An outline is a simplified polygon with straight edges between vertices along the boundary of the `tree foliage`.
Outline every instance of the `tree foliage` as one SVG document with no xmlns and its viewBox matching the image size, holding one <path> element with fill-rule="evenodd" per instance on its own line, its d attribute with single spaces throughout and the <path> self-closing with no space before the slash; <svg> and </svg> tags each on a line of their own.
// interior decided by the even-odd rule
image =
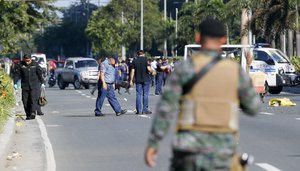
<svg viewBox="0 0 300 171">
<path fill-rule="evenodd" d="M 53 11 L 57 9 L 52 5 L 52 1 L 12 1 L 0 0 L 0 38 L 0 42 L 4 49 L 2 54 L 15 53 L 25 44 L 30 44 L 25 41 L 28 41 L 31 34 L 38 29 L 41 29 L 50 22 L 56 20 L 56 15 Z"/>
<path fill-rule="evenodd" d="M 99 52 L 102 54 L 108 55 L 112 53 L 120 53 L 122 44 L 127 46 L 130 55 L 140 48 L 140 19 L 141 15 L 140 0 L 112 0 L 111 3 L 95 12 L 94 13 L 87 27 L 86 32 L 93 44 L 93 48 L 94 52 Z M 158 0 L 148 0 L 144 2 L 144 46 L 146 50 L 150 51 L 153 47 L 154 43 L 160 51 L 162 46 L 163 40 L 168 35 L 170 35 L 170 29 L 173 34 L 174 32 L 174 23 L 170 25 L 170 21 L 164 21 L 163 16 L 158 7 Z M 121 20 L 123 11 L 124 22 L 123 24 Z"/>
</svg>

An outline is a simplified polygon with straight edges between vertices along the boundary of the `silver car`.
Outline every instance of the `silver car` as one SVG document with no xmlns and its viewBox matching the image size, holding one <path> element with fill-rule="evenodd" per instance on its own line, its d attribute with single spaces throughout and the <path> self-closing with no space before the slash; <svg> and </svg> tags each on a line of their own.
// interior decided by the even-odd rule
<svg viewBox="0 0 300 171">
<path fill-rule="evenodd" d="M 56 71 L 56 75 L 58 82 L 59 88 L 61 89 L 65 89 L 70 83 L 74 85 L 75 89 L 79 89 L 83 86 L 84 88 L 89 89 L 90 84 L 97 84 L 98 80 L 98 64 L 96 60 L 91 58 L 75 57 L 77 58 L 69 58 L 65 61 L 64 68 L 60 69 Z"/>
</svg>

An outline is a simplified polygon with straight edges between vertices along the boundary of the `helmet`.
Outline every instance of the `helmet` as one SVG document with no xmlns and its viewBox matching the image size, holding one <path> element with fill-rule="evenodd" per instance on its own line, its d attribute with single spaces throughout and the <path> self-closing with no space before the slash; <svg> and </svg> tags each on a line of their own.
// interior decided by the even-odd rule
<svg viewBox="0 0 300 171">
<path fill-rule="evenodd" d="M 45 96 L 41 96 L 40 98 L 39 96 L 38 104 L 41 106 L 45 106 L 47 104 L 47 100 L 46 100 Z"/>
</svg>

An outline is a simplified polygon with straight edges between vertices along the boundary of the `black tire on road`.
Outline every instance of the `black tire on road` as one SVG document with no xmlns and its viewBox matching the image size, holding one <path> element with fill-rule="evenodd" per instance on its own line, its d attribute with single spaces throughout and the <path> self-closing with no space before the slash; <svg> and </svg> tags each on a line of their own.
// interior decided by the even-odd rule
<svg viewBox="0 0 300 171">
<path fill-rule="evenodd" d="M 88 84 L 84 84 L 84 88 L 87 89 L 91 88 L 89 87 L 91 86 L 87 83 Z"/>
<path fill-rule="evenodd" d="M 58 77 L 58 85 L 61 90 L 64 90 L 66 86 L 65 87 L 65 83 L 64 83 L 62 78 L 60 77 Z"/>
<path fill-rule="evenodd" d="M 271 94 L 278 94 L 282 91 L 283 87 L 284 86 L 279 86 L 277 87 L 269 87 L 268 93 L 269 92 Z"/>
<path fill-rule="evenodd" d="M 74 83 L 74 88 L 76 89 L 80 89 L 81 88 L 81 84 L 78 78 L 76 77 L 75 76 Z"/>
</svg>

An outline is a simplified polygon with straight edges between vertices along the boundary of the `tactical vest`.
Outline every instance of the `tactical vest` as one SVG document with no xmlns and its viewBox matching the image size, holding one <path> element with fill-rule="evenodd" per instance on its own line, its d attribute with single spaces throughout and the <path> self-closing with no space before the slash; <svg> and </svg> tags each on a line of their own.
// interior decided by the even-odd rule
<svg viewBox="0 0 300 171">
<path fill-rule="evenodd" d="M 220 61 L 214 66 L 197 82 L 189 93 L 184 95 L 181 97 L 179 117 L 177 123 L 177 131 L 194 131 L 211 132 L 230 133 L 234 133 L 238 131 L 238 124 L 239 119 L 238 114 L 238 86 L 239 68 L 237 63 L 233 61 L 225 59 Z M 211 57 L 200 55 L 192 56 L 195 72 L 197 73 L 207 64 L 211 61 Z"/>
</svg>

